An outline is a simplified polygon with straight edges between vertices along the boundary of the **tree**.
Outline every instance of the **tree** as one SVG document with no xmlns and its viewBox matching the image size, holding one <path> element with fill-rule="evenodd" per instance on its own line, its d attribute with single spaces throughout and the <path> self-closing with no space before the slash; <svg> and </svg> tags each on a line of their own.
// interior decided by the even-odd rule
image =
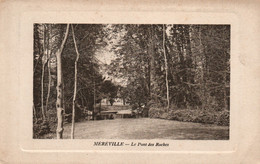
<svg viewBox="0 0 260 164">
<path fill-rule="evenodd" d="M 57 133 L 57 139 L 61 139 L 63 138 L 62 133 L 63 135 L 63 121 L 64 107 L 63 109 L 62 104 L 63 91 L 62 86 L 63 86 L 62 79 L 62 66 L 61 55 L 63 51 L 65 43 L 66 43 L 69 31 L 69 24 L 67 24 L 66 30 L 64 38 L 60 47 L 57 51 L 56 53 L 57 63 L 57 102 L 56 100 L 57 117 L 58 121 L 56 133 Z"/>
<path fill-rule="evenodd" d="M 77 44 L 78 52 L 81 56 L 77 63 L 77 72 L 78 76 L 77 81 L 77 89 L 75 101 L 73 100 L 75 81 L 74 82 L 75 62 L 76 58 L 74 41 L 71 32 L 66 33 L 66 29 L 64 24 L 34 24 L 34 68 L 33 72 L 34 80 L 34 88 L 33 92 L 34 96 L 34 125 L 39 124 L 39 126 L 44 127 L 40 125 L 43 119 L 42 113 L 43 109 L 46 116 L 45 122 L 51 126 L 51 128 L 57 128 L 52 125 L 59 123 L 59 128 L 61 123 L 60 118 L 64 121 L 70 122 L 71 118 L 68 118 L 73 111 L 73 105 L 77 106 L 79 108 L 75 108 L 75 122 L 79 120 L 82 116 L 81 114 L 83 110 L 93 110 L 94 99 L 93 92 L 93 79 L 95 78 L 96 97 L 100 97 L 102 93 L 100 88 L 104 80 L 101 73 L 99 72 L 100 62 L 95 56 L 97 50 L 104 45 L 105 32 L 102 30 L 105 25 L 101 25 L 87 24 L 88 25 L 79 24 L 73 25 L 74 33 Z M 51 87 L 57 83 L 61 72 L 61 90 L 57 90 L 63 93 L 58 96 Z M 58 117 L 60 114 L 57 109 L 57 97 L 60 102 L 60 107 L 62 108 L 62 112 L 61 116 L 66 116 L 64 117 Z M 58 63 L 57 53 L 61 53 L 61 59 Z M 47 60 L 44 68 L 44 72 L 42 69 L 42 64 Z M 59 66 L 62 71 L 58 71 Z M 95 73 L 95 77 L 91 76 Z M 63 63 L 60 66 L 59 62 Z M 45 37 L 43 34 L 45 31 Z"/>
<path fill-rule="evenodd" d="M 75 62 L 75 71 L 74 75 L 75 73 L 74 82 L 74 87 L 73 102 L 72 120 L 71 136 L 71 139 L 74 139 L 75 122 L 75 104 L 77 92 L 77 66 L 80 54 L 79 54 L 76 41 L 74 32 L 73 25 L 71 25 L 73 39 L 75 47 L 76 54 L 77 56 Z"/>
<path fill-rule="evenodd" d="M 101 88 L 102 92 L 106 95 L 105 96 L 109 101 L 111 106 L 113 106 L 114 100 L 117 96 L 118 87 L 109 80 L 105 80 L 102 85 L 102 90 Z"/>
<path fill-rule="evenodd" d="M 47 60 L 48 74 L 48 88 L 46 102 L 46 110 L 45 110 L 47 113 L 48 109 L 49 101 L 51 89 L 51 79 L 52 81 L 51 74 L 51 70 L 50 61 L 52 49 L 51 47 L 52 41 L 52 27 L 50 26 L 52 26 L 50 23 L 48 26 L 47 24 L 48 30 L 48 35 L 47 39 L 48 38 L 47 50 L 47 54 L 48 62 Z"/>
<path fill-rule="evenodd" d="M 96 52 L 99 48 L 103 46 L 103 41 L 99 39 L 104 37 L 103 30 L 102 32 L 103 25 L 83 24 L 77 24 L 73 25 L 75 37 L 77 41 L 77 45 L 78 51 L 80 55 L 80 59 L 78 61 L 78 72 L 77 70 L 78 78 L 77 88 L 78 88 L 77 94 L 76 103 L 82 107 L 86 107 L 83 109 L 93 110 L 94 105 L 94 91 L 93 87 L 95 82 L 96 95 L 95 97 L 99 97 L 99 87 L 103 81 L 102 76 L 99 71 L 100 63 L 96 56 Z M 67 54 L 62 56 L 62 60 L 64 61 L 63 67 L 65 84 L 64 83 L 65 92 L 64 97 L 66 104 L 67 108 L 66 109 L 66 113 L 72 113 L 72 103 L 74 88 L 74 74 L 75 68 L 74 68 L 76 57 L 75 52 L 75 48 L 73 38 L 71 33 L 70 33 L 66 44 L 66 48 L 64 50 L 64 54 Z M 77 114 L 77 108 L 76 113 L 75 122 L 80 118 L 80 114 Z"/>
<path fill-rule="evenodd" d="M 166 35 L 165 37 L 166 34 L 165 25 L 161 25 L 163 26 L 163 51 L 165 63 L 165 68 L 166 76 L 165 74 L 166 87 L 167 91 L 166 89 L 167 99 L 167 109 L 169 110 L 170 103 L 169 96 L 169 91 L 168 76 L 168 65 L 166 53 L 165 43 L 165 39 Z"/>
<path fill-rule="evenodd" d="M 122 99 L 123 101 L 123 105 L 126 105 L 126 102 L 129 101 L 129 94 L 127 88 L 128 87 L 118 86 L 118 97 Z"/>
<path fill-rule="evenodd" d="M 149 99 L 150 95 L 150 58 L 147 52 L 149 41 L 149 37 L 148 33 L 150 25 L 113 25 L 111 31 L 114 32 L 118 42 L 114 43 L 112 51 L 116 54 L 116 59 L 112 61 L 112 62 L 109 66 L 110 74 L 119 78 L 122 80 L 126 80 L 128 84 L 127 85 L 125 90 L 127 90 L 129 100 L 130 104 L 134 104 L 136 99 L 133 97 L 142 97 L 142 104 L 148 104 Z M 138 86 L 140 86 L 141 90 L 137 91 Z M 120 35 L 116 35 L 117 33 Z M 136 96 L 133 95 L 136 94 Z"/>
<path fill-rule="evenodd" d="M 128 89 L 130 104 L 138 103 L 145 104 L 149 101 L 149 106 L 153 105 L 161 107 L 165 106 L 170 107 L 170 103 L 178 108 L 201 108 L 206 109 L 218 107 L 223 109 L 228 107 L 220 107 L 224 104 L 228 104 L 227 98 L 222 97 L 228 97 L 229 75 L 229 34 L 228 27 L 221 26 L 185 25 L 114 25 L 110 28 L 113 34 L 119 41 L 113 44 L 113 51 L 116 55 L 116 59 L 108 66 L 112 75 L 117 77 L 126 79 L 127 83 L 126 89 Z M 145 100 L 141 97 L 148 97 L 148 100 Z M 165 26 L 167 26 L 167 34 Z M 210 107 L 212 103 L 214 107 Z"/>
<path fill-rule="evenodd" d="M 185 109 L 218 110 L 229 109 L 230 59 L 230 26 L 222 25 L 184 25 L 129 24 L 112 25 L 90 24 L 76 24 L 72 25 L 72 32 L 69 32 L 69 24 L 66 29 L 64 24 L 34 24 L 34 55 L 33 53 L 34 64 L 33 73 L 34 93 L 34 123 L 43 121 L 56 123 L 58 119 L 57 134 L 57 138 L 62 138 L 63 125 L 63 121 L 70 122 L 70 117 L 72 122 L 72 138 L 73 138 L 75 123 L 84 115 L 81 115 L 82 111 L 90 110 L 94 113 L 95 104 L 101 102 L 102 98 L 107 98 L 112 106 L 115 98 L 119 97 L 131 105 L 136 107 L 145 106 L 148 108 L 157 108 L 162 110 L 175 108 L 180 109 Z M 106 52 L 104 51 L 109 50 L 115 54 L 111 64 L 103 64 L 96 55 L 101 51 Z M 112 80 L 107 80 L 103 75 L 104 67 L 106 67 L 108 75 L 123 83 L 121 87 Z M 57 96 L 54 87 L 57 80 Z"/>
<path fill-rule="evenodd" d="M 41 102 L 42 116 L 44 121 L 46 119 L 44 105 L 44 80 L 45 68 L 48 58 L 47 60 L 47 55 L 46 51 L 47 53 L 46 49 L 47 51 L 46 44 L 46 30 L 45 25 L 42 25 L 43 37 L 43 49 L 42 64 L 42 69 L 41 84 Z"/>
</svg>

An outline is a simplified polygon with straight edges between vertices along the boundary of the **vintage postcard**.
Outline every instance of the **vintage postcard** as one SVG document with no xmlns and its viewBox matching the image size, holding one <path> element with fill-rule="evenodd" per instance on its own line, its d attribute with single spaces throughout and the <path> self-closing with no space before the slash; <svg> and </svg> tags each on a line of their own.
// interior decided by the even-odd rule
<svg viewBox="0 0 260 164">
<path fill-rule="evenodd" d="M 33 163 L 91 163 L 242 163 L 255 163 L 259 162 L 259 114 L 259 101 L 259 64 L 258 45 L 259 27 L 257 3 L 231 2 L 210 1 L 206 3 L 202 1 L 173 3 L 169 1 L 127 2 L 112 1 L 108 4 L 104 2 L 84 1 L 73 2 L 67 1 L 52 2 L 4 1 L 0 6 L 3 10 L 1 14 L 1 30 L 3 34 L 4 44 L 2 53 L 11 54 L 2 65 L 8 74 L 16 76 L 7 76 L 11 81 L 5 80 L 10 86 L 4 89 L 8 95 L 3 102 L 16 103 L 4 108 L 7 115 L 2 124 L 6 132 L 0 136 L 4 139 L 1 143 L 0 160 L 7 163 Z M 8 36 L 5 31 L 12 33 Z"/>
</svg>

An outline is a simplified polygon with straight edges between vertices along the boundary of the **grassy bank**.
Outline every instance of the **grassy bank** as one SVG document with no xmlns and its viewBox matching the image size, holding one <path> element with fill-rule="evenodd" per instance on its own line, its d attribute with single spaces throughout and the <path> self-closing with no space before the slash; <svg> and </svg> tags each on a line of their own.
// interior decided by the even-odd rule
<svg viewBox="0 0 260 164">
<path fill-rule="evenodd" d="M 161 119 L 139 118 L 128 118 L 126 119 L 103 120 L 93 121 L 85 121 L 76 123 L 75 130 L 75 139 L 96 139 L 94 140 L 103 139 L 114 139 L 131 140 L 135 139 L 140 140 L 147 139 L 151 139 L 182 140 L 229 140 L 229 127 L 225 126 L 218 126 L 211 124 L 203 124 L 205 125 L 189 122 L 184 122 L 169 120 Z M 63 135 L 64 139 L 70 139 L 71 133 L 71 124 L 64 125 L 64 130 Z M 48 139 L 56 139 L 56 133 L 52 133 L 43 136 L 43 138 Z"/>
<path fill-rule="evenodd" d="M 188 122 L 202 123 L 213 124 L 224 126 L 229 126 L 229 111 L 226 110 L 222 111 L 213 111 L 201 110 L 195 109 L 197 110 L 183 109 L 169 109 L 169 112 L 162 108 L 158 108 L 152 107 L 149 111 L 149 117 L 152 118 L 157 118 L 164 119 L 181 121 Z"/>
</svg>

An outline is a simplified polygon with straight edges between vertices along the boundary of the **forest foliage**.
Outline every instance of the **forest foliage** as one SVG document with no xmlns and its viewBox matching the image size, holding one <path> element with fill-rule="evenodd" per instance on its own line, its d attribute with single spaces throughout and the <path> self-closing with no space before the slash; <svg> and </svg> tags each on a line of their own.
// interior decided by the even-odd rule
<svg viewBox="0 0 260 164">
<path fill-rule="evenodd" d="M 165 107 L 167 103 L 167 97 L 166 90 L 168 85 L 169 89 L 170 109 L 191 109 L 212 110 L 216 111 L 225 110 L 229 110 L 229 94 L 230 72 L 230 25 L 166 25 L 167 31 L 167 35 L 163 38 L 163 25 L 115 25 L 111 27 L 116 34 L 119 31 L 124 31 L 123 37 L 120 37 L 118 43 L 114 45 L 112 50 L 117 56 L 115 60 L 108 66 L 111 74 L 120 77 L 127 79 L 127 84 L 126 88 L 128 95 L 128 101 L 132 104 Z M 168 75 L 166 81 L 166 69 L 168 66 Z M 166 52 L 166 59 L 164 58 L 164 51 Z M 167 61 L 167 67 L 164 66 Z"/>
</svg>

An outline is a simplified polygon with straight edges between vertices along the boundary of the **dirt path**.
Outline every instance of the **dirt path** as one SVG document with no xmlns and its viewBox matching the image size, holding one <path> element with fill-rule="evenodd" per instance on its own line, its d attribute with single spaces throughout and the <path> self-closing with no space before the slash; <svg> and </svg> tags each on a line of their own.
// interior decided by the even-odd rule
<svg viewBox="0 0 260 164">
<path fill-rule="evenodd" d="M 187 139 L 192 140 L 225 140 L 229 139 L 229 128 L 224 126 L 219 126 L 207 124 L 203 124 L 187 122 L 183 122 L 168 120 L 158 119 L 142 118 L 137 119 L 120 119 L 110 120 L 88 121 L 76 123 L 75 130 L 75 139 L 166 139 L 183 140 Z M 70 139 L 70 132 L 71 124 L 66 124 L 64 132 L 64 139 Z M 55 138 L 56 135 L 50 134 L 45 138 Z"/>
</svg>

